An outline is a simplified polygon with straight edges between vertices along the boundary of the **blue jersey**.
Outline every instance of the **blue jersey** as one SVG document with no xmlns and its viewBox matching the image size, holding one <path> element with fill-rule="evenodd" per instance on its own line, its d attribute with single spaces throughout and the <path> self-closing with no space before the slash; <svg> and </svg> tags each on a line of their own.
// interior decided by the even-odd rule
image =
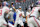
<svg viewBox="0 0 40 27">
<path fill-rule="evenodd" d="M 16 12 L 14 12 L 13 17 L 15 23 L 16 17 Z M 9 20 L 9 22 L 12 24 L 14 24 L 12 20 L 11 23 Z"/>
<path fill-rule="evenodd" d="M 15 11 L 13 16 L 14 22 L 16 19 L 16 13 Z"/>
</svg>

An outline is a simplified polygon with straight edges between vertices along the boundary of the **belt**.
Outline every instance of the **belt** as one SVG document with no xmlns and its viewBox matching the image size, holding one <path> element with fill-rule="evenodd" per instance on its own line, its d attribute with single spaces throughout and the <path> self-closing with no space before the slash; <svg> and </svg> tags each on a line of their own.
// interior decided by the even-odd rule
<svg viewBox="0 0 40 27">
<path fill-rule="evenodd" d="M 34 16 L 31 16 L 28 18 L 32 17 L 36 17 Z"/>
</svg>

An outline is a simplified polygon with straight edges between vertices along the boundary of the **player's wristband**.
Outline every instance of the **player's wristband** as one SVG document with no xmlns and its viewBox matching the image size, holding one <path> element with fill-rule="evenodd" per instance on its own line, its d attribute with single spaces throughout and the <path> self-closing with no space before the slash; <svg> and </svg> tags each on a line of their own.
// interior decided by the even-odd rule
<svg viewBox="0 0 40 27">
<path fill-rule="evenodd" d="M 11 7 L 14 8 L 16 7 Z"/>
</svg>

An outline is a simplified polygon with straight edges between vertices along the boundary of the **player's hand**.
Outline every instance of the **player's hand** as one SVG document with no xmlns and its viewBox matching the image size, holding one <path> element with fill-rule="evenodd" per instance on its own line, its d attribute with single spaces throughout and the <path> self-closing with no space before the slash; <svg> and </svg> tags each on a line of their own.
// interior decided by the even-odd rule
<svg viewBox="0 0 40 27">
<path fill-rule="evenodd" d="M 15 7 L 13 7 L 13 10 L 16 11 Z"/>
<path fill-rule="evenodd" d="M 15 11 L 15 7 L 11 7 L 14 9 Z"/>
<path fill-rule="evenodd" d="M 24 22 L 27 23 L 27 20 Z"/>
</svg>

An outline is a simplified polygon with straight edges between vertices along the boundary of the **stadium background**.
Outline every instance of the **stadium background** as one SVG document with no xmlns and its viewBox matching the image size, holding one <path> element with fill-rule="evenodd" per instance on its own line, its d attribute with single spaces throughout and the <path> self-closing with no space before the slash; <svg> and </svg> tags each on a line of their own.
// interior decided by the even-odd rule
<svg viewBox="0 0 40 27">
<path fill-rule="evenodd" d="M 20 6 L 22 6 L 22 9 L 25 13 L 25 17 L 26 15 L 26 7 L 28 10 L 29 7 L 28 6 L 32 4 L 33 2 L 35 7 L 36 4 L 35 4 L 37 0 L 6 0 L 11 6 L 11 2 L 14 2 L 15 7 L 18 8 Z M 6 1 L 4 0 L 0 0 L 0 2 Z M 21 2 L 20 3 L 20 1 L 21 1 Z"/>
</svg>

